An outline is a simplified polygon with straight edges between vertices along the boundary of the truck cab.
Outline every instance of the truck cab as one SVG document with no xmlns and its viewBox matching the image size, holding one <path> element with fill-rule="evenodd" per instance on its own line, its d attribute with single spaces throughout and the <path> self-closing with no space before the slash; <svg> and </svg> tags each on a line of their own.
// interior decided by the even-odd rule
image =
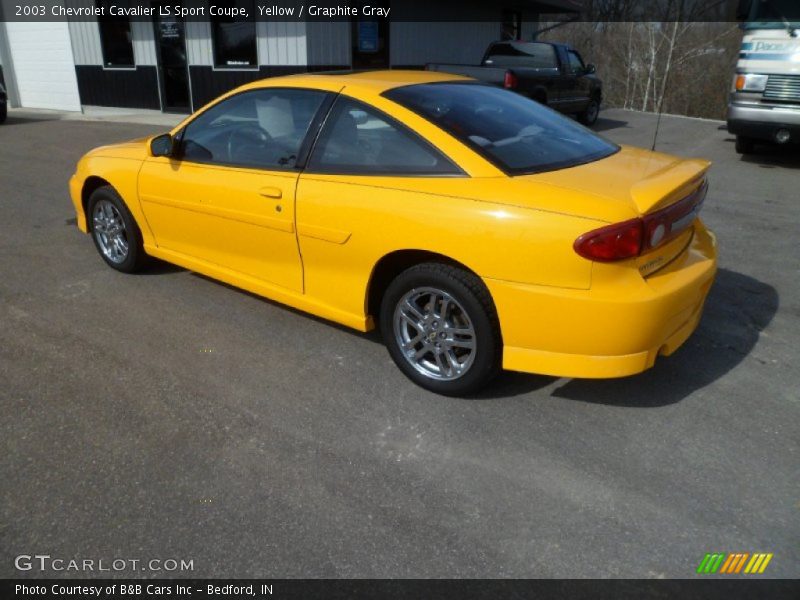
<svg viewBox="0 0 800 600">
<path fill-rule="evenodd" d="M 736 151 L 741 154 L 753 153 L 756 143 L 788 144 L 800 142 L 800 3 L 796 0 L 743 0 L 739 5 L 738 14 L 745 32 L 731 88 L 727 119 L 728 132 L 736 135 Z"/>
</svg>

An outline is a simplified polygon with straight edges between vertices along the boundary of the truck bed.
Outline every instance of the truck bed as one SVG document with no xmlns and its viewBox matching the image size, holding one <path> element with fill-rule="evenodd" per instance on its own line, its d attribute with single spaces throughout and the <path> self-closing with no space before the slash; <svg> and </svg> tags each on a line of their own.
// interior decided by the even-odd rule
<svg viewBox="0 0 800 600">
<path fill-rule="evenodd" d="M 488 83 L 502 87 L 504 86 L 505 77 L 509 69 L 497 67 L 488 67 L 472 65 L 456 64 L 428 63 L 425 67 L 426 70 L 465 76 L 470 77 Z"/>
</svg>

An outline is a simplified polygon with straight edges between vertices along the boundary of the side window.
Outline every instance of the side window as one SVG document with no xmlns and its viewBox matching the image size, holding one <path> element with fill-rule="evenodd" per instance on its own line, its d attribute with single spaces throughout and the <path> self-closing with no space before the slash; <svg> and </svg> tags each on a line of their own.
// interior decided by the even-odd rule
<svg viewBox="0 0 800 600">
<path fill-rule="evenodd" d="M 326 92 L 292 89 L 261 89 L 238 94 L 219 103 L 201 114 L 184 129 L 181 139 L 181 158 L 186 161 L 271 169 L 289 169 L 294 167 L 302 144 L 311 122 L 326 96 Z"/>
<path fill-rule="evenodd" d="M 216 3 L 218 7 L 217 14 L 211 17 L 211 25 L 215 66 L 219 68 L 232 68 L 257 67 L 258 63 L 257 57 L 256 24 L 253 15 L 257 14 L 253 0 L 221 0 Z"/>
<path fill-rule="evenodd" d="M 309 162 L 308 169 L 314 172 L 348 174 L 448 175 L 463 174 L 457 166 L 422 139 L 395 120 L 364 104 L 341 96 L 336 102 L 320 135 Z"/>
<path fill-rule="evenodd" d="M 124 16 L 114 16 L 110 15 L 111 0 L 95 0 L 95 6 L 103 11 L 103 16 L 98 17 L 98 25 L 104 67 L 131 67 L 135 66 L 131 32 L 130 19 Z"/>
<path fill-rule="evenodd" d="M 572 74 L 579 75 L 583 74 L 585 71 L 585 67 L 581 58 L 577 53 L 573 51 L 569 51 L 568 54 L 569 64 Z"/>
</svg>

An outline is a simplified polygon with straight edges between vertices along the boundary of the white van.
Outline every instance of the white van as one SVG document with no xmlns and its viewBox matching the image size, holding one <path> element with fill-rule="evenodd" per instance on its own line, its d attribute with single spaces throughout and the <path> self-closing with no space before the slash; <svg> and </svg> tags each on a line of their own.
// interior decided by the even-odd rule
<svg viewBox="0 0 800 600">
<path fill-rule="evenodd" d="M 736 135 L 736 151 L 741 154 L 752 153 L 757 142 L 784 144 L 800 141 L 800 0 L 742 0 L 739 4 L 738 15 L 743 21 L 744 35 L 733 81 L 728 109 L 727 122 L 729 132 Z"/>
</svg>

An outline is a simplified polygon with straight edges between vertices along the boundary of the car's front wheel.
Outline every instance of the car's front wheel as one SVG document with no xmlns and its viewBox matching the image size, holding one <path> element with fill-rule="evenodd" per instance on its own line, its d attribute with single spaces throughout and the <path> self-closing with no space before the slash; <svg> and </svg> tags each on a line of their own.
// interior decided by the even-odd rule
<svg viewBox="0 0 800 600">
<path fill-rule="evenodd" d="M 501 370 L 502 343 L 498 319 L 491 297 L 483 282 L 475 275 L 457 267 L 436 263 L 424 263 L 410 268 L 397 276 L 387 289 L 381 304 L 380 324 L 383 337 L 392 358 L 403 373 L 420 386 L 442 395 L 465 395 L 473 393 L 485 385 Z"/>
<path fill-rule="evenodd" d="M 1 104 L 0 102 L 0 123 L 2 123 L 6 121 L 7 115 L 7 104 L 6 102 L 2 102 Z"/>
<path fill-rule="evenodd" d="M 144 252 L 141 235 L 134 219 L 124 202 L 111 186 L 97 188 L 90 196 L 87 208 L 91 234 L 98 252 L 106 263 L 116 270 L 127 273 L 135 272 L 145 264 L 147 258 Z"/>
</svg>

